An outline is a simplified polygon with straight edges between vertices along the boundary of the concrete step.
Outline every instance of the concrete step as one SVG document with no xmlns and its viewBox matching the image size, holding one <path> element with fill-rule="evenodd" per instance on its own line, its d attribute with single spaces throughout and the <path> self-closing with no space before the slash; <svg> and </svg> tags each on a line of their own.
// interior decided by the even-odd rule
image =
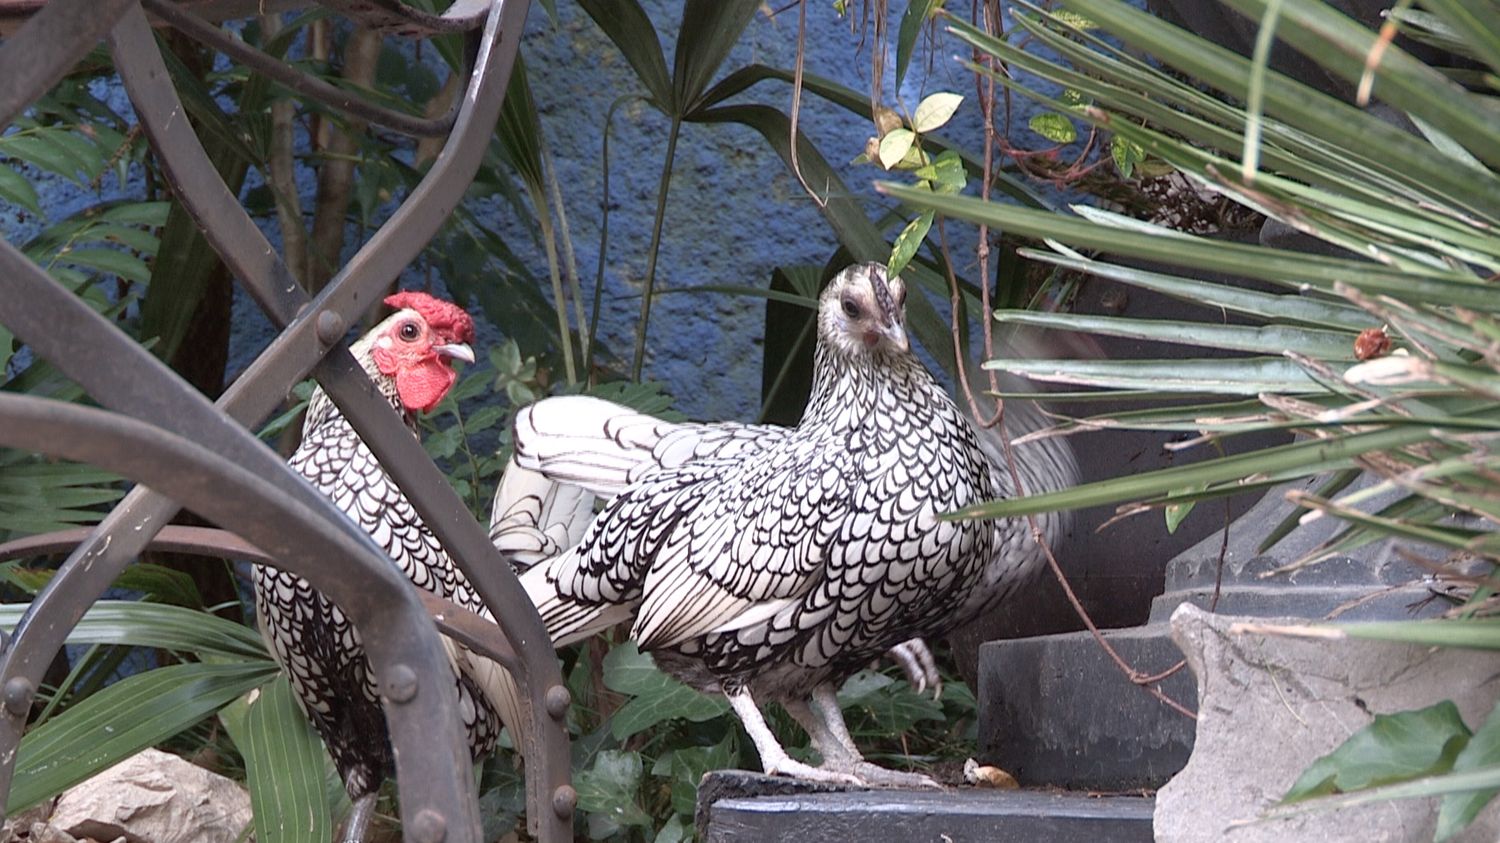
<svg viewBox="0 0 1500 843">
<path fill-rule="evenodd" d="M 698 791 L 698 838 L 706 843 L 836 843 L 853 840 L 862 843 L 995 843 L 999 841 L 1025 841 L 1029 843 L 1145 843 L 1152 840 L 1153 798 L 1134 796 L 1093 796 L 1079 792 L 1007 791 L 961 787 L 938 791 L 890 790 L 854 790 L 807 784 L 740 771 L 719 771 L 706 775 Z"/>
</svg>

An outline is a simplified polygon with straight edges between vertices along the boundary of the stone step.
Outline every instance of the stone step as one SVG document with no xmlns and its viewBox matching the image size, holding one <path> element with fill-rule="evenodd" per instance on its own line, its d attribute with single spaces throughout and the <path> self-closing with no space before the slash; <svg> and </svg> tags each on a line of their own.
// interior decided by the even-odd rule
<svg viewBox="0 0 1500 843">
<path fill-rule="evenodd" d="M 698 838 L 706 843 L 837 843 L 844 840 L 865 843 L 991 843 L 995 841 L 1026 841 L 1030 843 L 1145 843 L 1152 840 L 1153 798 L 1137 796 L 1095 796 L 1078 792 L 1008 791 L 962 787 L 938 791 L 890 790 L 854 790 L 804 784 L 741 771 L 719 771 L 706 775 L 698 791 Z"/>
</svg>

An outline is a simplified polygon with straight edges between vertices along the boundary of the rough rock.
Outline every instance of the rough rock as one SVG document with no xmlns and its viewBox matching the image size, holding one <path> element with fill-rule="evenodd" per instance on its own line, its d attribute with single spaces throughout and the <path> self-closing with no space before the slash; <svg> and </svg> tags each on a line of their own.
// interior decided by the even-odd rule
<svg viewBox="0 0 1500 843">
<path fill-rule="evenodd" d="M 1159 843 L 1210 841 L 1269 843 L 1291 840 L 1431 841 L 1436 821 L 1438 799 L 1389 801 L 1335 810 L 1319 810 L 1255 822 L 1284 794 L 1311 761 L 1330 752 L 1377 715 L 1424 707 L 1449 698 L 1456 704 L 1470 728 L 1477 728 L 1495 705 L 1500 686 L 1488 679 L 1500 673 L 1500 655 L 1365 641 L 1294 638 L 1234 628 L 1236 624 L 1299 624 L 1307 621 L 1212 615 L 1186 603 L 1171 616 L 1173 635 L 1198 681 L 1199 711 L 1195 749 L 1185 768 L 1158 792 L 1154 820 Z M 1500 840 L 1500 803 L 1490 803 L 1457 840 L 1469 843 Z"/>
<path fill-rule="evenodd" d="M 112 841 L 123 837 L 131 843 L 146 841 L 153 843 L 235 843 L 253 820 L 248 792 L 238 783 L 194 765 L 174 755 L 149 748 L 65 792 L 57 802 L 47 825 L 78 838 Z"/>
</svg>

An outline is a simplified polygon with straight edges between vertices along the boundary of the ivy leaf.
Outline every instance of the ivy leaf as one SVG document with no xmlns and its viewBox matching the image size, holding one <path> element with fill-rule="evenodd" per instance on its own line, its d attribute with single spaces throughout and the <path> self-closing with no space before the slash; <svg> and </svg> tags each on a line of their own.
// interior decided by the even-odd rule
<svg viewBox="0 0 1500 843">
<path fill-rule="evenodd" d="M 1334 751 L 1314 761 L 1302 774 L 1283 798 L 1284 804 L 1333 793 L 1345 793 L 1447 772 L 1454 768 L 1455 760 L 1470 742 L 1471 735 L 1453 702 L 1445 700 L 1427 708 L 1386 715 L 1376 715 L 1372 723 L 1355 733 Z"/>
<path fill-rule="evenodd" d="M 929 231 L 934 219 L 934 212 L 928 210 L 912 220 L 896 238 L 888 265 L 888 275 L 893 276 L 898 275 L 909 263 L 916 253 Z"/>
<path fill-rule="evenodd" d="M 719 743 L 711 746 L 696 746 L 680 748 L 660 757 L 652 769 L 653 775 L 665 775 L 671 779 L 671 793 L 673 810 L 678 814 L 690 816 L 695 812 L 698 785 L 708 771 L 730 768 L 736 763 L 736 734 L 732 729 Z"/>
<path fill-rule="evenodd" d="M 603 661 L 603 677 L 607 688 L 633 697 L 611 717 L 611 731 L 615 738 L 622 741 L 666 721 L 680 718 L 695 722 L 701 722 L 725 714 L 728 705 L 722 700 L 706 696 L 662 673 L 648 655 L 640 653 L 633 643 L 625 642 L 613 648 Z"/>
<path fill-rule="evenodd" d="M 840 706 L 857 706 L 866 710 L 874 722 L 874 732 L 882 734 L 898 734 L 911 730 L 920 720 L 945 720 L 941 704 L 927 696 L 919 695 L 904 683 L 898 683 L 883 674 L 868 671 L 851 678 L 839 692 Z"/>
<path fill-rule="evenodd" d="M 1028 122 L 1028 126 L 1032 131 L 1057 144 L 1068 144 L 1076 140 L 1077 136 L 1076 128 L 1069 119 L 1060 114 L 1049 112 L 1033 116 Z"/>
<path fill-rule="evenodd" d="M 1117 135 L 1111 141 L 1110 149 L 1112 158 L 1117 169 L 1122 177 L 1130 178 L 1136 164 L 1144 160 L 1145 154 L 1143 148 L 1138 144 Z"/>
<path fill-rule="evenodd" d="M 945 150 L 930 163 L 915 170 L 913 174 L 916 178 L 933 182 L 937 193 L 946 195 L 960 193 L 967 184 L 967 176 L 961 156 L 955 150 Z"/>
<path fill-rule="evenodd" d="M 673 814 L 658 832 L 653 843 L 684 843 L 692 838 L 682 820 L 680 816 L 692 813 L 692 808 L 681 814 Z"/>
<path fill-rule="evenodd" d="M 904 159 L 915 141 L 915 135 L 910 129 L 902 128 L 890 130 L 881 140 L 879 146 L 879 160 L 884 169 L 889 170 Z"/>
<path fill-rule="evenodd" d="M 1445 795 L 1440 807 L 1434 841 L 1441 843 L 1466 828 L 1482 808 L 1499 793 L 1500 789 Z M 1463 772 L 1500 765 L 1500 703 L 1496 704 L 1485 722 L 1455 759 L 1452 772 Z"/>
<path fill-rule="evenodd" d="M 964 99 L 963 95 L 947 92 L 937 92 L 923 99 L 916 109 L 912 121 L 913 129 L 918 133 L 924 133 L 938 129 L 949 121 Z"/>
<path fill-rule="evenodd" d="M 640 807 L 637 796 L 643 771 L 642 759 L 638 752 L 617 750 L 604 750 L 599 752 L 590 768 L 578 774 L 575 780 L 579 808 L 587 812 L 590 839 L 604 839 L 632 826 L 649 827 L 652 823 L 651 817 Z"/>
</svg>

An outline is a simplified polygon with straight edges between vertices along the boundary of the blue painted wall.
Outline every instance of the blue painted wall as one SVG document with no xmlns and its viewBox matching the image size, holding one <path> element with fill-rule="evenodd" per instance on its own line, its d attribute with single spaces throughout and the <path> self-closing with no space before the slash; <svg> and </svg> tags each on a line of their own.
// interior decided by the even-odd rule
<svg viewBox="0 0 1500 843">
<path fill-rule="evenodd" d="M 766 286 L 775 266 L 825 263 L 837 245 L 831 229 L 782 161 L 757 132 L 741 125 L 689 125 L 680 137 L 658 268 L 658 291 L 682 290 L 710 284 Z M 586 296 L 591 296 L 600 243 L 601 147 L 606 111 L 617 98 L 643 92 L 622 55 L 575 3 L 560 0 L 555 24 L 538 4 L 532 11 L 523 48 L 540 117 L 556 165 Z M 646 377 L 664 382 L 684 412 L 695 418 L 752 418 L 758 410 L 764 310 L 762 299 L 713 293 L 666 293 L 656 300 L 650 325 Z M 618 110 L 611 140 L 611 214 L 600 337 L 627 367 L 632 349 L 668 126 L 667 119 L 639 101 Z M 816 0 L 807 6 L 807 70 L 863 92 L 870 88 L 872 43 L 869 29 L 836 14 L 830 1 Z M 887 176 L 874 165 L 844 165 L 861 152 L 873 129 L 866 119 L 806 94 L 800 120 L 802 129 L 858 195 L 869 197 L 871 215 L 891 204 L 875 198 L 870 182 Z M 952 60 L 960 45 L 941 34 L 935 49 L 920 49 L 898 98 L 909 111 L 928 92 L 953 89 L 967 98 L 945 134 L 978 151 L 982 137 L 972 79 Z M 775 16 L 757 13 L 719 74 L 756 62 L 790 69 L 796 56 L 797 22 L 795 6 Z M 107 177 L 99 190 L 84 190 L 53 176 L 37 182 L 51 221 L 102 199 L 137 197 L 143 189 L 138 166 L 124 186 Z M 251 301 L 241 295 L 236 302 L 230 366 L 231 377 L 261 350 L 274 333 Z M 487 215 L 545 286 L 546 257 L 508 207 L 492 201 Z M 664 39 L 665 60 L 670 69 L 681 10 L 679 0 L 642 0 Z M 736 98 L 790 110 L 791 88 L 786 83 L 765 82 Z M 0 206 L 0 224 L 13 244 L 34 235 L 40 226 Z M 972 231 L 951 227 L 956 262 L 963 272 L 975 272 Z M 895 106 L 893 42 L 903 4 L 893 4 L 884 88 L 886 104 Z M 1024 126 L 1034 107 L 1017 98 L 1013 134 L 1021 144 L 1042 145 Z M 131 108 L 119 88 L 104 86 L 98 93 L 128 117 Z M 424 283 L 430 270 L 418 265 L 401 272 L 405 284 Z M 310 210 L 314 185 L 311 170 L 303 170 L 304 208 Z M 346 257 L 370 234 L 351 227 Z M 480 332 L 486 346 L 502 338 L 489 326 Z M 262 222 L 273 242 L 280 242 L 273 220 Z M 252 169 L 246 193 L 261 183 Z"/>
</svg>

